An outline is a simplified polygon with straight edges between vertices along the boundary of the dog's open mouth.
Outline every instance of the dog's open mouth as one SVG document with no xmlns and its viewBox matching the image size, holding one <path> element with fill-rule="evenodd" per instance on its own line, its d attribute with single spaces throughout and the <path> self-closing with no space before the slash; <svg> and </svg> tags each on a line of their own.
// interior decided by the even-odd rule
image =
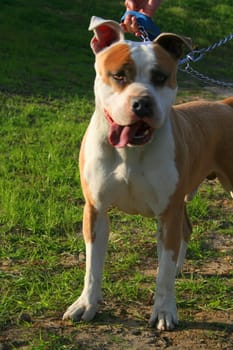
<svg viewBox="0 0 233 350">
<path fill-rule="evenodd" d="M 133 124 L 124 126 L 120 125 L 115 122 L 108 115 L 107 119 L 110 125 L 109 133 L 108 138 L 109 142 L 112 146 L 120 148 L 120 147 L 124 147 L 127 145 L 143 145 L 147 143 L 151 138 L 154 130 L 149 124 L 142 120 L 137 121 Z"/>
</svg>

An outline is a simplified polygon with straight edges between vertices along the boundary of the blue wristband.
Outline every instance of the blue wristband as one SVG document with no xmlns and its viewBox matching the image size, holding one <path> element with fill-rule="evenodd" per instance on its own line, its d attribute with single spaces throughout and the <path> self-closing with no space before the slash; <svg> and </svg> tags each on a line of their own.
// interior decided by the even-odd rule
<svg viewBox="0 0 233 350">
<path fill-rule="evenodd" d="M 152 20 L 150 17 L 138 12 L 134 11 L 126 11 L 122 17 L 121 18 L 121 22 L 123 22 L 124 21 L 126 16 L 129 15 L 135 16 L 140 30 L 140 26 L 141 27 L 147 32 L 148 36 L 148 37 L 151 41 L 155 39 L 160 33 L 160 29 L 158 27 Z"/>
</svg>

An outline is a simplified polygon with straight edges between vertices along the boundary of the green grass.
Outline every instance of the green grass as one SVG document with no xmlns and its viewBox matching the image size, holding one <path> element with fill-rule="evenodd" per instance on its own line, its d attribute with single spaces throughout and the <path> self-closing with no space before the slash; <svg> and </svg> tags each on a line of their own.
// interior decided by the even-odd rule
<svg viewBox="0 0 233 350">
<path fill-rule="evenodd" d="M 0 343 L 6 341 L 6 334 L 11 331 L 9 341 L 13 348 L 19 347 L 12 339 L 19 333 L 28 349 L 71 349 L 74 329 L 62 332 L 55 332 L 48 326 L 43 328 L 41 321 L 54 320 L 58 323 L 65 309 L 81 291 L 84 277 L 84 245 L 81 235 L 83 199 L 80 186 L 77 162 L 80 143 L 94 107 L 93 98 L 94 58 L 88 44 L 92 34 L 87 31 L 90 15 L 97 15 L 118 20 L 124 9 L 122 2 L 70 0 L 36 0 L 30 3 L 24 0 L 2 0 L 1 4 L 0 21 L 0 199 L 0 330 Z M 153 291 L 156 271 L 156 257 L 155 222 L 137 216 L 133 217 L 111 210 L 111 235 L 104 278 L 105 299 L 114 306 L 121 304 L 127 306 L 139 304 L 137 316 Z M 194 43 L 202 48 L 227 35 L 232 31 L 233 16 L 231 0 L 223 0 L 220 5 L 212 2 L 165 0 L 156 17 L 162 30 L 175 32 L 193 37 Z M 232 235 L 232 211 L 226 196 L 218 185 L 205 184 L 189 206 L 189 212 L 195 229 L 187 255 L 188 264 L 200 268 L 212 259 L 228 257 L 228 252 L 220 252 L 205 244 L 204 233 Z M 233 280 L 232 272 L 225 278 L 199 275 L 181 276 L 177 282 L 178 305 L 183 309 L 228 310 L 233 308 L 230 286 Z M 203 72 L 225 80 L 233 80 L 232 42 L 214 52 L 197 65 Z M 178 81 L 182 88 L 188 82 L 199 95 L 202 88 L 188 77 L 181 74 Z M 179 98 L 189 100 L 190 91 L 184 90 Z M 148 269 L 154 270 L 154 275 L 146 273 Z M 76 326 L 81 332 L 86 325 Z M 25 312 L 30 322 L 24 322 Z M 215 94 L 208 94 L 208 98 L 215 98 Z"/>
</svg>

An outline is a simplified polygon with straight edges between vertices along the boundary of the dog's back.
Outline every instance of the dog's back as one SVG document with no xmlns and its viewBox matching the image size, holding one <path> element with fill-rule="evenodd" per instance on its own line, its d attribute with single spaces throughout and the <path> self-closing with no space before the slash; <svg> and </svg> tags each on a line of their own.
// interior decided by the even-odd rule
<svg viewBox="0 0 233 350">
<path fill-rule="evenodd" d="M 229 97 L 223 100 L 222 102 L 226 104 L 227 104 L 233 108 L 233 96 Z"/>
</svg>

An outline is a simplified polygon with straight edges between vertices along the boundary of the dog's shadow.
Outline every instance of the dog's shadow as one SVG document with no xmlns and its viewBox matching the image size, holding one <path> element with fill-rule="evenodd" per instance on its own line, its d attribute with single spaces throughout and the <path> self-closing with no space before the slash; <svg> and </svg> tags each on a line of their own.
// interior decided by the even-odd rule
<svg viewBox="0 0 233 350">
<path fill-rule="evenodd" d="M 149 315 L 147 315 L 141 319 L 137 319 L 130 315 L 125 312 L 125 316 L 123 315 L 116 315 L 114 309 L 109 308 L 105 307 L 104 310 L 98 313 L 93 323 L 96 326 L 105 326 L 103 325 L 120 328 L 121 327 L 126 331 L 137 334 L 137 330 L 146 331 L 146 332 L 150 331 L 156 333 L 162 333 L 154 327 L 149 326 L 148 323 Z M 218 321 L 213 321 L 197 320 L 199 321 L 180 320 L 178 327 L 173 331 L 177 332 L 194 331 L 200 330 L 202 331 L 219 332 L 223 332 L 227 335 L 233 334 L 233 323 L 222 322 Z"/>
<path fill-rule="evenodd" d="M 206 321 L 181 321 L 177 329 L 178 331 L 187 329 L 188 330 L 196 330 L 219 331 L 223 331 L 229 334 L 233 334 L 233 324 L 226 323 L 222 322 L 218 322 L 212 321 L 214 322 Z"/>
</svg>

